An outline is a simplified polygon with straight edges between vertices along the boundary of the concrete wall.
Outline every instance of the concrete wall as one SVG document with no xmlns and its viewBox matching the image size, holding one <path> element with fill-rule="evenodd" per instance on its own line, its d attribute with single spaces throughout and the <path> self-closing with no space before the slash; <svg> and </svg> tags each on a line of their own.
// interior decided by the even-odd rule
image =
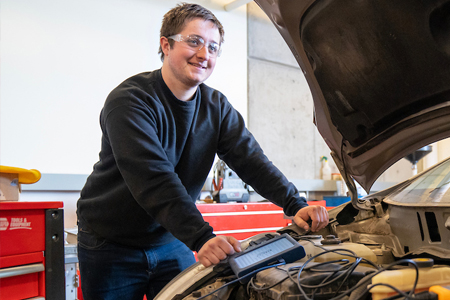
<svg viewBox="0 0 450 300">
<path fill-rule="evenodd" d="M 290 179 L 320 179 L 320 156 L 329 156 L 329 149 L 319 134 L 313 122 L 313 102 L 309 87 L 296 61 L 281 36 L 267 17 L 254 2 L 247 5 L 248 25 L 248 99 L 249 106 L 248 126 L 259 142 L 269 158 Z M 333 162 L 329 161 L 333 172 L 338 172 Z"/>
</svg>

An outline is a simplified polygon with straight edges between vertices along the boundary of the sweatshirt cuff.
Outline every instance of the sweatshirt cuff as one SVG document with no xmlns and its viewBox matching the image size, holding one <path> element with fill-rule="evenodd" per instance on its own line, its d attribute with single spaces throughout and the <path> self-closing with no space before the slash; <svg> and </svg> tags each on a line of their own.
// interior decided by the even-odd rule
<svg viewBox="0 0 450 300">
<path fill-rule="evenodd" d="M 200 250 L 206 242 L 215 237 L 217 236 L 213 233 L 210 233 L 210 234 L 202 236 L 201 238 L 197 240 L 195 244 L 193 245 L 193 249 L 190 249 L 197 252 L 201 251 Z"/>
<path fill-rule="evenodd" d="M 297 196 L 293 196 L 290 200 L 287 206 L 284 207 L 284 213 L 288 216 L 295 216 L 298 211 L 303 208 L 308 206 L 306 199 L 303 197 Z"/>
</svg>

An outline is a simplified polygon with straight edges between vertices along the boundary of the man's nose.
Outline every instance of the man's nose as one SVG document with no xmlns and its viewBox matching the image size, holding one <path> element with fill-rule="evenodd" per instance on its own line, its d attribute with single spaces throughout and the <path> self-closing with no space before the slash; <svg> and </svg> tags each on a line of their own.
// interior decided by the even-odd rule
<svg viewBox="0 0 450 300">
<path fill-rule="evenodd" d="M 197 52 L 197 56 L 203 59 L 207 60 L 210 56 L 210 54 L 208 50 L 206 45 L 203 45 Z"/>
</svg>

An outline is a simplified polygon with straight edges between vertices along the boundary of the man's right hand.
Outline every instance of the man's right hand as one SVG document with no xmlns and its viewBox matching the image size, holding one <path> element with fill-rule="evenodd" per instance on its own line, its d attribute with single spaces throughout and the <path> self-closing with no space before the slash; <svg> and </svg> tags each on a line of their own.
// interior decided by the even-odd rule
<svg viewBox="0 0 450 300">
<path fill-rule="evenodd" d="M 233 237 L 229 236 L 216 236 L 205 243 L 199 251 L 197 256 L 200 262 L 206 267 L 217 264 L 228 256 L 234 254 L 236 250 L 237 252 L 241 252 L 240 242 Z"/>
</svg>

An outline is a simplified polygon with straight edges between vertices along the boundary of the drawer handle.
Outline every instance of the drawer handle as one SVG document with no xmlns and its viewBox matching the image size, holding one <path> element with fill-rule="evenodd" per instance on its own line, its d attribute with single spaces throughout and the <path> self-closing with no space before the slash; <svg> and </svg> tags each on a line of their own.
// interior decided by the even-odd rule
<svg viewBox="0 0 450 300">
<path fill-rule="evenodd" d="M 0 269 L 0 279 L 2 278 L 6 278 L 16 276 L 40 272 L 45 270 L 45 268 L 43 264 L 30 264 L 32 265 L 27 265 Z"/>
</svg>

